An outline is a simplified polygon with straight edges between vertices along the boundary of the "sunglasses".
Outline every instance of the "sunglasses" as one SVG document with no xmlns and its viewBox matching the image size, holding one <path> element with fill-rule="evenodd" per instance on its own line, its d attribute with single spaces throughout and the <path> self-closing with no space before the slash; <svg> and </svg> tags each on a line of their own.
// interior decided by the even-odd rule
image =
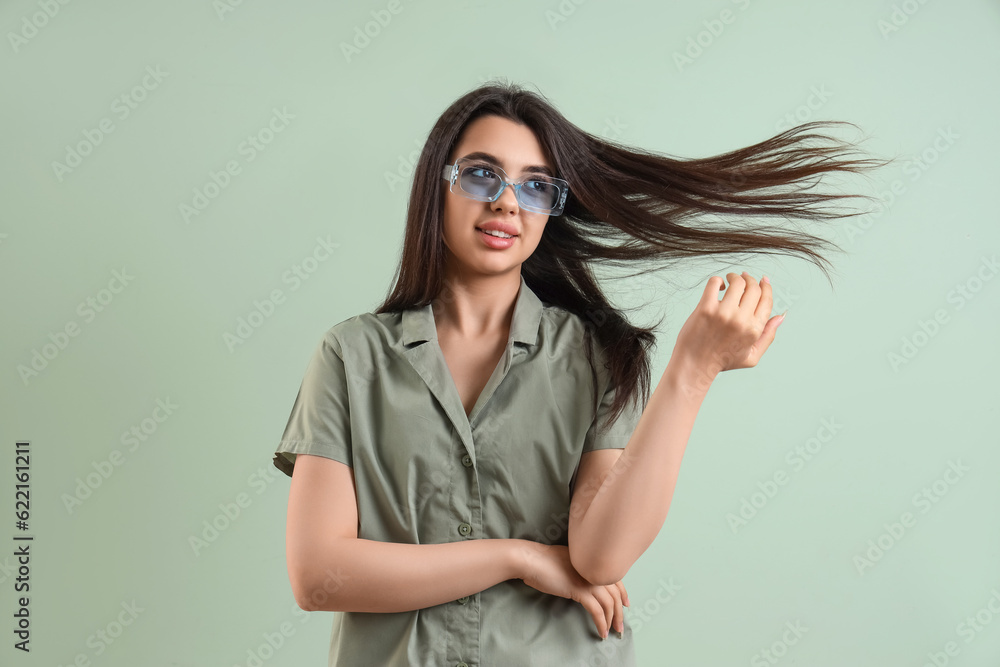
<svg viewBox="0 0 1000 667">
<path fill-rule="evenodd" d="M 474 200 L 492 202 L 497 200 L 508 185 L 513 186 L 519 206 L 529 211 L 557 216 L 562 214 L 569 189 L 568 181 L 561 179 L 539 174 L 524 177 L 516 181 L 511 181 L 500 167 L 478 160 L 468 160 L 463 158 L 450 165 L 445 165 L 442 177 L 450 182 L 450 191 Z"/>
</svg>

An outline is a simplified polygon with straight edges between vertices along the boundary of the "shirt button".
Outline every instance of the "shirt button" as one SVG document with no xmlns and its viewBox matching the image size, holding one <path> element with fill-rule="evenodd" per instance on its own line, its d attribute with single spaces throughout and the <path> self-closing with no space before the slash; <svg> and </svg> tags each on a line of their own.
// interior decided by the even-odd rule
<svg viewBox="0 0 1000 667">
<path fill-rule="evenodd" d="M 471 596 L 465 596 L 460 598 L 456 601 L 460 604 L 465 604 L 469 601 L 470 597 Z"/>
<path fill-rule="evenodd" d="M 463 522 L 458 526 L 459 533 L 464 536 L 468 536 L 472 531 L 472 527 L 469 523 Z"/>
<path fill-rule="evenodd" d="M 471 457 L 467 454 L 462 457 L 462 462 L 465 467 L 471 467 L 473 464 Z"/>
</svg>

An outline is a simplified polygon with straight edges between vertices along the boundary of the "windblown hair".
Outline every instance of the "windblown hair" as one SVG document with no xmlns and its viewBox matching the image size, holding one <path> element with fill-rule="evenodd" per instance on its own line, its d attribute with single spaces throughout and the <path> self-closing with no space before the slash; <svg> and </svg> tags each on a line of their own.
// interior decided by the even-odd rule
<svg viewBox="0 0 1000 667">
<path fill-rule="evenodd" d="M 593 371 L 592 334 L 597 334 L 616 393 L 606 426 L 614 422 L 631 399 L 648 403 L 650 375 L 649 351 L 655 344 L 655 327 L 635 327 L 606 299 L 591 270 L 600 262 L 621 266 L 652 259 L 644 273 L 681 258 L 732 253 L 802 255 L 829 276 L 821 248 L 841 249 L 822 237 L 749 222 L 751 217 L 822 219 L 845 218 L 865 213 L 824 208 L 819 205 L 865 195 L 808 191 L 828 172 L 860 173 L 887 164 L 893 160 L 851 159 L 854 145 L 815 132 L 825 126 L 856 125 L 842 121 L 820 121 L 801 124 L 757 144 L 708 158 L 679 159 L 628 146 L 585 132 L 565 119 L 544 96 L 507 82 L 490 82 L 462 96 L 442 113 L 428 136 L 416 166 L 408 206 L 404 241 L 392 291 L 375 313 L 393 312 L 427 305 L 444 290 L 445 247 L 443 241 L 444 184 L 442 171 L 467 124 L 484 115 L 496 115 L 527 126 L 533 131 L 558 176 L 570 182 L 570 192 L 562 215 L 549 218 L 536 251 L 522 264 L 521 273 L 527 285 L 547 304 L 556 305 L 579 316 L 585 324 L 585 350 Z M 722 222 L 708 223 L 711 216 L 722 216 Z"/>
</svg>

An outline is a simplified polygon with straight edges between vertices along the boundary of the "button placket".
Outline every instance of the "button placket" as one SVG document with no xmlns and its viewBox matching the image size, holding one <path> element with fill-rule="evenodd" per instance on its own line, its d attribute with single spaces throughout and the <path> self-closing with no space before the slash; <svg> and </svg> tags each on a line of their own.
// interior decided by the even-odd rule
<svg viewBox="0 0 1000 667">
<path fill-rule="evenodd" d="M 471 423 L 466 419 L 467 432 L 458 429 L 455 445 L 459 450 L 452 455 L 462 461 L 463 468 L 456 471 L 451 500 L 453 515 L 458 522 L 455 528 L 461 539 L 478 539 L 482 528 L 482 501 L 479 483 L 479 470 L 476 464 L 475 440 Z M 469 660 L 478 665 L 479 654 L 480 611 L 476 602 L 477 597 L 473 595 L 460 597 L 452 610 L 454 614 L 452 624 L 455 632 L 449 640 L 447 654 L 448 664 L 468 666 Z"/>
</svg>

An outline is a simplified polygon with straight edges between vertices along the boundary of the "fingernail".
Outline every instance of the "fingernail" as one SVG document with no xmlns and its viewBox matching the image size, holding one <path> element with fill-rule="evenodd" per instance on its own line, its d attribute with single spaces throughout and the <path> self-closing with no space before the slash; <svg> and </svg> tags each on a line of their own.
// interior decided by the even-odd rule
<svg viewBox="0 0 1000 667">
<path fill-rule="evenodd" d="M 770 284 L 770 280 L 769 279 L 766 275 L 762 277 L 762 282 Z"/>
<path fill-rule="evenodd" d="M 776 329 L 781 326 L 785 319 L 785 317 L 788 311 L 788 309 L 787 309 L 778 317 L 780 318 L 776 327 Z"/>
</svg>

